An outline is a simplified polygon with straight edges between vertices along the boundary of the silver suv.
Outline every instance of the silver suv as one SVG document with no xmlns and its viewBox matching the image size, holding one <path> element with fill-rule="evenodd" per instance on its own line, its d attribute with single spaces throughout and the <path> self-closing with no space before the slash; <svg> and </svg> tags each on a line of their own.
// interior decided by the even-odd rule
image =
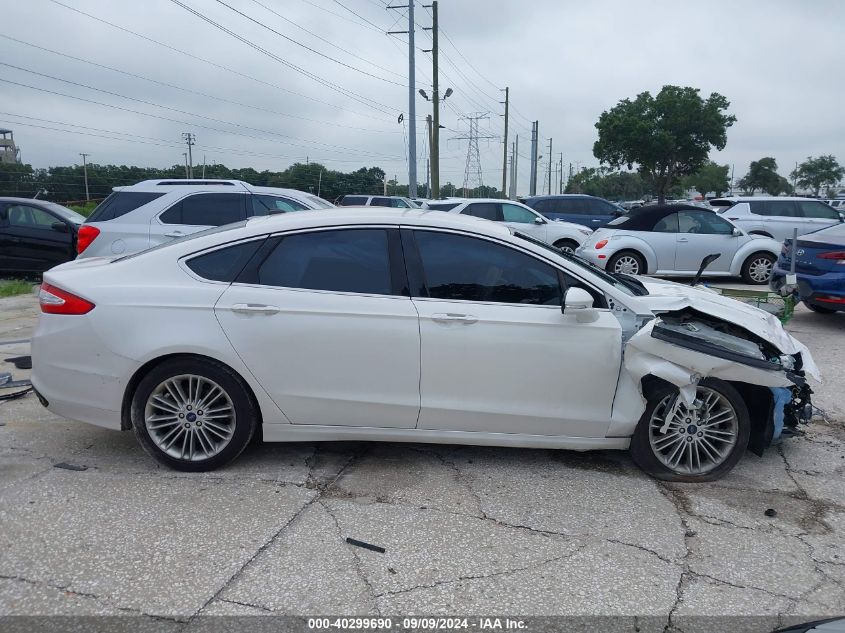
<svg viewBox="0 0 845 633">
<path fill-rule="evenodd" d="M 344 195 L 338 202 L 338 206 L 373 206 L 412 209 L 420 208 L 418 205 L 408 198 L 400 196 L 379 196 L 357 195 Z"/>
<path fill-rule="evenodd" d="M 715 210 L 750 234 L 764 235 L 782 241 L 792 238 L 793 229 L 798 229 L 798 234 L 803 235 L 842 222 L 843 218 L 839 212 L 820 200 L 796 197 L 733 197 L 709 200 Z"/>
<path fill-rule="evenodd" d="M 130 254 L 208 228 L 240 221 L 250 217 L 301 210 L 335 208 L 332 204 L 313 195 L 296 190 L 254 186 L 239 180 L 178 180 L 149 180 L 125 187 L 117 187 L 92 213 L 79 230 L 77 241 L 78 257 L 112 256 Z"/>
</svg>

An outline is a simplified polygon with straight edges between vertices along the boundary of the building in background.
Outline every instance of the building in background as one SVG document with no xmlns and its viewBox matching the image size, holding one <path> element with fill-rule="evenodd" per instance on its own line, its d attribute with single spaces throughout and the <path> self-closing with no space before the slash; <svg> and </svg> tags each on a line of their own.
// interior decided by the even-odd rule
<svg viewBox="0 0 845 633">
<path fill-rule="evenodd" d="M 0 129 L 0 157 L 0 164 L 20 164 L 20 149 L 15 144 L 12 130 L 6 129 Z"/>
</svg>

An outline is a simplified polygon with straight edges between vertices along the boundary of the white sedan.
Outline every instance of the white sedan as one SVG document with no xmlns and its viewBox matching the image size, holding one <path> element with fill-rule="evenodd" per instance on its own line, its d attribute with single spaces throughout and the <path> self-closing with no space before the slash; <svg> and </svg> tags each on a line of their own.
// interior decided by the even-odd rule
<svg viewBox="0 0 845 633">
<path fill-rule="evenodd" d="M 644 274 L 663 276 L 694 276 L 704 258 L 712 254 L 720 255 L 704 271 L 703 276 L 741 276 L 747 284 L 768 284 L 783 244 L 770 238 L 757 235 L 750 235 L 713 211 L 690 205 L 643 206 L 597 230 L 576 251 L 577 255 L 611 272 L 637 275 Z"/>
<path fill-rule="evenodd" d="M 539 241 L 498 224 L 454 213 L 368 209 L 303 212 L 259 218 L 199 233 L 129 257 L 77 259 L 46 272 L 40 294 L 41 315 L 32 341 L 33 383 L 41 403 L 59 415 L 114 429 L 133 429 L 144 449 L 172 468 L 197 471 L 220 467 L 239 455 L 259 428 L 265 441 L 374 440 L 574 449 L 629 449 L 638 465 L 659 478 L 687 481 L 711 480 L 730 471 L 748 447 L 757 452 L 807 418 L 811 409 L 806 375 L 819 376 L 809 352 L 767 313 L 712 293 L 668 283 L 606 274 Z"/>
</svg>

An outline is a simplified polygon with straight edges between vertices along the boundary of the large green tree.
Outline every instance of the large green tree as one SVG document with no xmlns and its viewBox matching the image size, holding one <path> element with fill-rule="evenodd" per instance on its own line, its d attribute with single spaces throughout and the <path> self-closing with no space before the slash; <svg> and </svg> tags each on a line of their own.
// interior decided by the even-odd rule
<svg viewBox="0 0 845 633">
<path fill-rule="evenodd" d="M 738 183 L 743 192 L 749 195 L 753 195 L 756 190 L 760 190 L 774 196 L 777 196 L 783 193 L 789 193 L 793 190 L 787 179 L 777 173 L 778 166 L 776 160 L 772 157 L 765 157 L 755 161 L 751 161 L 748 172 Z"/>
<path fill-rule="evenodd" d="M 700 169 L 685 180 L 686 185 L 701 194 L 702 198 L 706 198 L 708 193 L 712 192 L 718 197 L 730 188 L 728 175 L 729 169 L 729 165 L 719 165 L 711 160 Z"/>
<path fill-rule="evenodd" d="M 646 195 L 652 193 L 650 186 L 644 182 L 641 176 L 635 172 L 614 171 L 592 168 L 587 168 L 582 170 L 569 179 L 565 193 L 581 193 L 616 201 L 632 200 L 641 199 Z"/>
<path fill-rule="evenodd" d="M 791 175 L 800 187 L 812 190 L 814 195 L 818 196 L 822 187 L 832 187 L 838 184 L 845 174 L 845 169 L 837 161 L 833 155 L 822 155 L 817 158 L 809 157 L 794 170 Z"/>
<path fill-rule="evenodd" d="M 611 109 L 602 113 L 596 125 L 599 135 L 592 152 L 600 161 L 616 168 L 627 165 L 630 170 L 636 164 L 643 178 L 653 184 L 660 204 L 665 202 L 667 192 L 684 177 L 694 173 L 703 167 L 707 160 L 711 146 L 721 151 L 727 143 L 727 129 L 736 121 L 736 117 L 726 113 L 729 103 L 725 97 L 713 92 L 706 100 L 701 97 L 698 89 L 667 85 L 654 97 L 648 92 L 640 93 L 634 100 L 624 99 Z"/>
</svg>

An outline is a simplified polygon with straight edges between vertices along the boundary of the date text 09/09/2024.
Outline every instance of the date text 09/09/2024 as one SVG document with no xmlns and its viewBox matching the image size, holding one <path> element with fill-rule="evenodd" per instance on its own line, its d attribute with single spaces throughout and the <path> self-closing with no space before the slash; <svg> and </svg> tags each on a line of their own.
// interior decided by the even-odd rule
<svg viewBox="0 0 845 633">
<path fill-rule="evenodd" d="M 522 630 L 527 629 L 527 623 L 520 619 L 489 617 L 468 618 L 464 617 L 404 617 L 400 618 L 382 617 L 346 617 L 326 618 L 308 618 L 307 623 L 308 629 L 319 630 L 389 630 L 395 628 L 399 630 Z"/>
</svg>

